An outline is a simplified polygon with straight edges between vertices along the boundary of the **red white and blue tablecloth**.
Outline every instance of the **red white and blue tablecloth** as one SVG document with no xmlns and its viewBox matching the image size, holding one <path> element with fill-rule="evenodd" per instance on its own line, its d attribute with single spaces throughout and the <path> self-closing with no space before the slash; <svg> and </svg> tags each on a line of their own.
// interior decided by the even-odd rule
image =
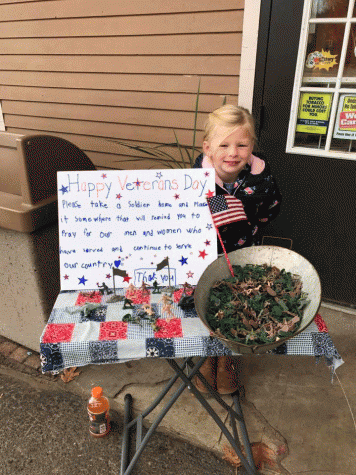
<svg viewBox="0 0 356 475">
<path fill-rule="evenodd" d="M 82 292 L 77 290 L 60 292 L 40 339 L 40 353 L 43 372 L 57 373 L 66 368 L 83 366 L 93 364 L 118 363 L 133 359 L 150 358 L 182 358 L 194 356 L 211 356 L 234 355 L 220 340 L 210 336 L 209 331 L 203 324 L 193 308 L 183 309 L 178 304 L 184 289 L 177 287 L 172 296 L 173 301 L 169 313 L 163 310 L 165 306 L 162 300 L 162 293 L 155 293 L 145 289 L 144 295 L 137 292 L 137 299 L 132 299 L 132 308 L 125 308 L 125 301 L 111 302 L 114 294 L 106 294 L 96 290 Z M 325 323 L 320 315 L 316 315 L 314 321 L 302 332 L 275 349 L 272 353 L 291 355 L 307 355 L 325 359 L 326 363 L 334 368 L 342 364 L 342 360 L 329 335 Z M 156 322 L 157 327 L 153 328 L 148 321 L 137 318 L 138 324 L 123 320 L 128 314 L 134 318 L 141 311 L 143 303 L 148 303 L 159 318 Z M 116 294 L 124 297 L 125 293 L 124 289 L 116 289 Z M 90 304 L 95 304 L 90 312 L 83 311 Z"/>
</svg>

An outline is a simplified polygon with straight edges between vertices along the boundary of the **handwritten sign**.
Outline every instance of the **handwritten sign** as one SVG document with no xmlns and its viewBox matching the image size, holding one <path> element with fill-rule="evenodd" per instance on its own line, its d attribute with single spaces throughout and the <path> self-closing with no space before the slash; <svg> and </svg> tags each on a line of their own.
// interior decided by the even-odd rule
<svg viewBox="0 0 356 475">
<path fill-rule="evenodd" d="M 57 172 L 58 186 L 59 233 L 61 290 L 95 289 L 101 286 L 116 287 L 125 287 L 130 284 L 141 286 L 143 282 L 148 285 L 174 285 L 188 283 L 195 284 L 207 266 L 217 258 L 217 240 L 206 199 L 215 192 L 215 170 L 198 169 L 172 170 L 97 171 Z"/>
</svg>

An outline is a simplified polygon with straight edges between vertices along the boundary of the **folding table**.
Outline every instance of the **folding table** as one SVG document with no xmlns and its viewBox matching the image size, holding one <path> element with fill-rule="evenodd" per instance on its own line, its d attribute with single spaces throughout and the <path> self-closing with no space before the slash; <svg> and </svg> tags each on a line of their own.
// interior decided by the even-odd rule
<svg viewBox="0 0 356 475">
<path fill-rule="evenodd" d="M 206 385 L 207 383 L 198 370 L 208 356 L 235 355 L 220 340 L 211 337 L 208 331 L 196 314 L 194 307 L 182 308 L 179 304 L 183 291 L 182 285 L 171 289 L 172 304 L 167 307 L 161 293 L 156 293 L 157 289 L 147 288 L 135 290 L 134 296 L 130 295 L 131 305 L 127 305 L 124 289 L 116 289 L 115 293 L 111 290 L 61 291 L 57 298 L 49 319 L 41 335 L 40 350 L 43 372 L 58 373 L 66 368 L 83 366 L 91 364 L 117 363 L 144 358 L 164 358 L 172 369 L 174 374 L 163 390 L 146 410 L 134 418 L 132 414 L 132 399 L 130 395 L 125 395 L 124 424 L 121 463 L 121 475 L 129 475 L 132 471 L 149 439 L 167 413 L 187 387 L 217 424 L 235 451 L 249 475 L 257 474 L 253 459 L 238 392 L 232 395 L 233 404 L 230 408 L 214 389 L 208 387 L 212 397 L 230 414 L 231 432 L 195 385 L 193 379 L 196 374 Z M 309 355 L 318 358 L 323 357 L 328 365 L 334 368 L 343 362 L 329 335 L 325 324 L 319 314 L 314 319 L 307 329 L 277 348 L 272 352 L 283 355 Z M 167 396 L 168 400 L 144 437 L 142 432 L 144 418 Z M 158 317 L 154 325 L 148 320 L 140 319 L 145 303 Z M 130 431 L 136 427 L 136 451 L 131 460 L 129 458 Z M 179 379 L 181 383 L 171 396 L 167 394 Z M 237 429 L 239 425 L 241 441 Z"/>
</svg>

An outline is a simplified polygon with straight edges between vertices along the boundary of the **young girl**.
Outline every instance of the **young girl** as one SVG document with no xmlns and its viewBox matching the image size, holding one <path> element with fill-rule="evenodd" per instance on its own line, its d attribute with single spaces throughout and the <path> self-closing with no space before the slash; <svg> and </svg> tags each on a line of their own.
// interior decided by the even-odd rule
<svg viewBox="0 0 356 475">
<path fill-rule="evenodd" d="M 259 157 L 253 154 L 256 138 L 253 118 L 247 109 L 229 104 L 219 108 L 210 114 L 206 123 L 202 154 L 196 160 L 194 168 L 215 168 L 216 195 L 232 195 L 241 201 L 244 211 L 237 221 L 218 227 L 226 251 L 230 252 L 248 246 L 260 244 L 261 238 L 261 229 L 277 216 L 280 208 L 281 196 L 274 178 L 267 163 L 263 157 Z M 208 358 L 200 370 L 211 386 L 215 388 L 220 394 L 228 394 L 233 392 L 239 387 L 233 360 L 229 357 Z M 195 384 L 203 392 L 208 392 L 198 377 Z M 218 239 L 218 253 L 222 254 L 223 249 Z"/>
</svg>

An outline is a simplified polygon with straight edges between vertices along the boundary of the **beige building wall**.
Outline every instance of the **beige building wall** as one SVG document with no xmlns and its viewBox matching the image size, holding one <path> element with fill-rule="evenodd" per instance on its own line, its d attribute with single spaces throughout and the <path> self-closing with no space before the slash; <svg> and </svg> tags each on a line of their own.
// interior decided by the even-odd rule
<svg viewBox="0 0 356 475">
<path fill-rule="evenodd" d="M 174 143 L 174 129 L 181 144 L 191 145 L 195 102 L 199 79 L 201 80 L 199 108 L 197 145 L 201 144 L 203 124 L 207 113 L 222 104 L 225 96 L 228 103 L 238 103 L 238 98 L 244 0 L 196 0 L 189 2 L 182 0 L 168 0 L 119 2 L 111 0 L 76 0 L 32 1 L 0 0 L 0 99 L 5 121 L 6 132 L 22 134 L 42 132 L 63 136 L 83 149 L 98 168 L 118 168 L 125 152 L 108 139 L 138 141 L 145 144 Z"/>
</svg>

